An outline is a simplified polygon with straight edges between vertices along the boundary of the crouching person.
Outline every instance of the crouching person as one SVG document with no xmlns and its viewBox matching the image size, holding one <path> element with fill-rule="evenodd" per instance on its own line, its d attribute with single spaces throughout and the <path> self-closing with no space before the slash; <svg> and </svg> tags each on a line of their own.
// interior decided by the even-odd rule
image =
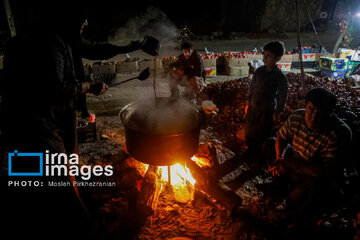
<svg viewBox="0 0 360 240">
<path fill-rule="evenodd" d="M 182 53 L 174 64 L 171 65 L 171 68 L 169 80 L 169 84 L 171 95 L 171 97 L 177 98 L 180 97 L 180 92 L 178 86 L 182 86 L 186 89 L 185 93 L 185 97 L 191 100 L 199 96 L 204 85 L 206 74 L 204 67 L 203 61 L 201 57 L 198 52 L 193 49 L 192 44 L 188 42 L 185 42 L 181 44 Z"/>
<path fill-rule="evenodd" d="M 333 184 L 342 173 L 342 161 L 341 157 L 351 142 L 352 133 L 349 127 L 332 112 L 336 104 L 336 96 L 331 92 L 322 88 L 315 88 L 308 92 L 305 100 L 306 108 L 297 110 L 289 116 L 286 122 L 278 132 L 277 139 L 272 141 L 276 156 L 269 166 L 269 171 L 276 175 L 285 175 L 290 182 L 292 189 L 288 196 L 286 206 L 293 210 L 296 216 L 308 216 L 309 211 L 313 211 L 320 201 L 326 197 L 328 203 L 332 198 L 328 195 L 334 193 L 334 189 Z M 267 149 L 271 143 L 268 139 L 267 144 Z"/>
</svg>

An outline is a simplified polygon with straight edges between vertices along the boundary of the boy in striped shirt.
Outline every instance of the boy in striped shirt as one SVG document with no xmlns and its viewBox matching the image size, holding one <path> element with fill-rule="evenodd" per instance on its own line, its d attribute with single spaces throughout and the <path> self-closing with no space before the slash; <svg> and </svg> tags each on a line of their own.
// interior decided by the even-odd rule
<svg viewBox="0 0 360 240">
<path fill-rule="evenodd" d="M 343 169 L 340 161 L 351 141 L 352 135 L 351 131 L 348 125 L 337 117 L 333 112 L 336 102 L 336 96 L 331 92 L 323 88 L 315 88 L 308 92 L 305 99 L 306 108 L 297 110 L 289 116 L 286 122 L 279 131 L 275 144 L 276 160 L 271 163 L 269 170 L 274 175 L 284 174 L 288 176 L 294 188 L 289 195 L 289 204 L 296 206 L 297 212 L 302 212 L 305 208 L 314 198 L 315 193 L 323 193 L 339 175 Z"/>
</svg>

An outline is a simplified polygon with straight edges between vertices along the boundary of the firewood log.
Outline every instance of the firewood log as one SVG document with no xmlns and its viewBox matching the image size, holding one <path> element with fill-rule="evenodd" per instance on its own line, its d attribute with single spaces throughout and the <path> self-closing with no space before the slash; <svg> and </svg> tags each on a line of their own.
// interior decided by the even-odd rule
<svg viewBox="0 0 360 240">
<path fill-rule="evenodd" d="M 137 206 L 140 213 L 146 216 L 150 216 L 154 214 L 154 212 L 156 209 L 157 201 L 161 188 L 161 180 L 159 175 L 158 174 L 158 167 L 156 166 L 152 166 L 150 165 L 144 177 L 144 179 L 140 190 L 139 197 L 137 202 Z"/>
<path fill-rule="evenodd" d="M 242 202 L 242 198 L 238 195 L 229 189 L 223 187 L 223 185 L 217 181 L 208 177 L 204 170 L 200 167 L 194 162 L 194 161 L 190 160 L 186 162 L 186 165 L 190 170 L 196 180 L 195 188 L 196 188 L 204 192 L 220 202 L 221 204 L 232 212 L 238 209 Z"/>
</svg>

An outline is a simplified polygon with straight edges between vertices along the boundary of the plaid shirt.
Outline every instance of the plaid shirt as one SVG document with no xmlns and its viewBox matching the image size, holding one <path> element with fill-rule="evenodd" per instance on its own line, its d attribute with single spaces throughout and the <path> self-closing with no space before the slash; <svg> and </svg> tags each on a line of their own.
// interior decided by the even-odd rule
<svg viewBox="0 0 360 240">
<path fill-rule="evenodd" d="M 314 161 L 319 160 L 326 161 L 326 159 L 331 161 L 338 157 L 339 148 L 343 143 L 343 146 L 351 141 L 351 131 L 345 123 L 333 115 L 329 121 L 329 127 L 321 131 L 315 131 L 311 130 L 306 126 L 305 119 L 305 109 L 299 109 L 289 116 L 283 127 L 278 132 L 278 136 L 290 143 L 291 143 L 296 154 L 306 161 Z"/>
</svg>

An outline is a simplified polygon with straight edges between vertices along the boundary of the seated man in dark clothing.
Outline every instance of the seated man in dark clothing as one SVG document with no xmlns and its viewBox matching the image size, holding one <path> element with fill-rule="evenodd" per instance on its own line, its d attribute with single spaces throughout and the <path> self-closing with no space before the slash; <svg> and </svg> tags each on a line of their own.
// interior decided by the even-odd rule
<svg viewBox="0 0 360 240">
<path fill-rule="evenodd" d="M 275 144 L 275 150 L 276 156 L 271 157 L 276 161 L 271 161 L 269 169 L 274 175 L 278 175 L 283 174 L 288 176 L 294 188 L 290 193 L 288 197 L 288 206 L 296 209 L 296 213 L 300 214 L 305 213 L 308 208 L 319 196 L 323 197 L 332 190 L 331 186 L 342 172 L 342 155 L 351 141 L 352 133 L 349 127 L 333 113 L 336 102 L 336 96 L 331 92 L 322 88 L 315 88 L 308 92 L 306 96 L 306 108 L 297 110 L 289 116 L 286 122 L 278 132 Z M 274 141 L 272 145 L 274 148 Z"/>
<path fill-rule="evenodd" d="M 188 98 L 191 99 L 195 98 L 196 95 L 199 95 L 201 90 L 203 86 L 206 75 L 202 58 L 192 47 L 191 43 L 187 42 L 183 42 L 181 46 L 183 52 L 175 63 L 171 65 L 172 69 L 170 72 L 169 85 L 171 93 L 171 97 L 179 97 L 180 93 L 178 87 L 180 85 L 186 87 Z"/>
</svg>

